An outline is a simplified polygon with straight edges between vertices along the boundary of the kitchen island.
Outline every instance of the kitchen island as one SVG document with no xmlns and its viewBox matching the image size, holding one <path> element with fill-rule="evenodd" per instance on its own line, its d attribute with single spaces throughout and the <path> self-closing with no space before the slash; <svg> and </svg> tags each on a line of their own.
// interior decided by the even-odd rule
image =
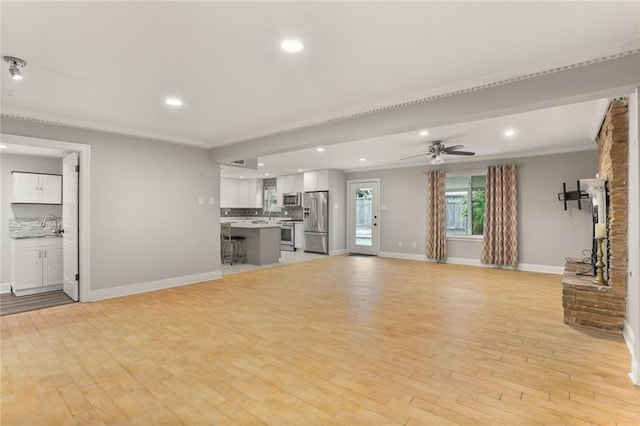
<svg viewBox="0 0 640 426">
<path fill-rule="evenodd" d="M 280 230 L 281 228 L 279 224 L 275 224 L 231 222 L 231 232 L 232 236 L 240 236 L 245 238 L 246 259 L 246 263 L 258 265 L 262 265 L 278 263 L 280 256 Z"/>
</svg>

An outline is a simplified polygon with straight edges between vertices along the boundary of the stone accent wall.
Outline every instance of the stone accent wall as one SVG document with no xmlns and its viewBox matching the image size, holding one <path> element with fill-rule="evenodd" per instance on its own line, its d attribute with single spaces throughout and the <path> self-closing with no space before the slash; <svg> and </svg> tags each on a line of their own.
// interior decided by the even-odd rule
<svg viewBox="0 0 640 426">
<path fill-rule="evenodd" d="M 626 301 L 627 287 L 626 280 L 628 257 L 627 239 L 628 207 L 627 199 L 628 163 L 628 100 L 619 98 L 611 103 L 604 120 L 597 140 L 599 153 L 598 170 L 599 176 L 607 180 L 609 191 L 607 239 L 609 250 L 609 258 L 608 285 L 602 286 L 593 284 L 593 274 L 588 274 L 591 266 L 578 259 L 567 259 L 563 281 L 563 295 L 564 323 L 585 326 L 620 333 L 623 329 L 626 312 Z"/>
<path fill-rule="evenodd" d="M 563 291 L 564 323 L 572 325 L 579 325 L 618 333 L 622 332 L 624 324 L 626 305 L 626 295 L 615 294 L 609 286 L 602 286 L 593 284 L 593 278 L 590 260 L 585 264 L 582 259 L 567 259 L 564 276 L 562 281 Z"/>
<path fill-rule="evenodd" d="M 627 228 L 628 213 L 628 102 L 625 98 L 612 102 L 607 113 L 598 138 L 599 162 L 599 175 L 609 182 L 608 227 L 607 232 L 609 252 L 609 285 L 615 293 L 626 295 L 627 291 L 626 281 L 628 258 Z"/>
</svg>

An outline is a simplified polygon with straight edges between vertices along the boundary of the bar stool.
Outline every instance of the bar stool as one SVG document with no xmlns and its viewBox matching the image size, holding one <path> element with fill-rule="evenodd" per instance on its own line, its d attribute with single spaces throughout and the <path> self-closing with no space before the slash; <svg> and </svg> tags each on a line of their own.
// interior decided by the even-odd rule
<svg viewBox="0 0 640 426">
<path fill-rule="evenodd" d="M 245 237 L 231 235 L 231 223 L 223 223 L 221 226 L 221 260 L 223 264 L 228 260 L 230 265 L 234 263 L 245 263 L 246 259 L 245 252 Z"/>
</svg>

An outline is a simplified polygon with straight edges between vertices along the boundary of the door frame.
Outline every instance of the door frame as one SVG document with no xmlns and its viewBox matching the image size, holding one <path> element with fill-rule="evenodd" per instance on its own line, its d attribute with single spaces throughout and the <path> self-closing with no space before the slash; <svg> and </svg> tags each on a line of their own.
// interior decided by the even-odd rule
<svg viewBox="0 0 640 426">
<path fill-rule="evenodd" d="M 355 223 L 353 219 L 354 207 L 351 202 L 350 185 L 360 183 L 373 182 L 377 183 L 378 188 L 378 192 L 375 198 L 375 203 L 376 211 L 378 212 L 377 225 L 373 227 L 373 232 L 376 234 L 375 255 L 378 256 L 380 252 L 380 230 L 381 226 L 380 203 L 380 199 L 382 191 L 380 178 L 371 178 L 367 179 L 360 179 L 348 180 L 346 183 L 346 190 L 347 198 L 346 202 L 347 206 L 346 212 L 347 216 L 346 221 L 346 230 L 347 252 L 351 254 L 351 247 L 352 243 L 351 238 L 352 229 L 355 233 Z"/>
<path fill-rule="evenodd" d="M 90 165 L 91 149 L 90 145 L 70 142 L 37 138 L 2 133 L 3 140 L 9 144 L 21 145 L 77 152 L 79 156 L 79 162 L 81 169 L 79 176 L 79 186 L 78 190 L 79 206 L 78 226 L 79 232 L 78 244 L 79 262 L 79 302 L 90 302 L 90 254 Z"/>
</svg>

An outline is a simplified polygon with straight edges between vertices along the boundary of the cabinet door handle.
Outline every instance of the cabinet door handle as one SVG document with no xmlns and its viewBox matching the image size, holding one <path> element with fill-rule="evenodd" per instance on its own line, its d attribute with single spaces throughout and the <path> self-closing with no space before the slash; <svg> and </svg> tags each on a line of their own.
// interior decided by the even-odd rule
<svg viewBox="0 0 640 426">
<path fill-rule="evenodd" d="M 44 254 L 45 259 L 47 256 L 47 252 L 45 249 Z"/>
<path fill-rule="evenodd" d="M 42 252 L 40 250 L 39 252 L 39 258 L 43 257 L 42 256 Z"/>
</svg>

